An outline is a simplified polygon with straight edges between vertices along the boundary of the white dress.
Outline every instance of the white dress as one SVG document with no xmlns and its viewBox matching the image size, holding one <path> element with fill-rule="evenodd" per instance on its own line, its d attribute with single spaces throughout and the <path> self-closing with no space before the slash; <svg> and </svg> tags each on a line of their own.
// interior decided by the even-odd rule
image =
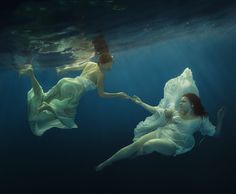
<svg viewBox="0 0 236 194">
<path fill-rule="evenodd" d="M 164 97 L 156 108 L 157 111 L 151 116 L 140 122 L 134 130 L 134 137 L 133 141 L 135 141 L 144 135 L 152 131 L 156 131 L 156 137 L 160 138 L 175 144 L 177 149 L 175 155 L 182 154 L 186 152 L 191 150 L 195 145 L 195 141 L 193 135 L 195 132 L 200 131 L 202 135 L 207 135 L 212 136 L 215 132 L 215 127 L 208 119 L 208 117 L 197 117 L 196 119 L 188 120 L 183 119 L 179 116 L 178 111 L 178 107 L 179 101 L 184 94 L 189 93 L 193 93 L 199 96 L 198 90 L 193 79 L 191 70 L 188 68 L 186 68 L 183 73 L 179 76 L 168 81 L 165 86 L 164 91 Z M 164 112 L 166 108 L 174 110 L 173 116 L 170 121 L 166 120 L 165 114 Z"/>
<path fill-rule="evenodd" d="M 29 91 L 27 96 L 28 104 L 28 116 L 30 127 L 32 131 L 35 135 L 40 136 L 49 129 L 54 127 L 59 128 L 76 128 L 78 127 L 74 121 L 76 113 L 77 106 L 78 106 L 81 95 L 85 92 L 96 88 L 96 85 L 90 80 L 81 76 L 74 78 L 64 78 L 58 81 L 59 82 L 48 91 L 49 92 L 44 93 L 42 87 L 39 95 L 35 95 L 33 88 Z M 38 109 L 42 104 L 43 101 L 47 102 L 53 110 L 53 112 L 48 110 L 39 111 Z"/>
</svg>

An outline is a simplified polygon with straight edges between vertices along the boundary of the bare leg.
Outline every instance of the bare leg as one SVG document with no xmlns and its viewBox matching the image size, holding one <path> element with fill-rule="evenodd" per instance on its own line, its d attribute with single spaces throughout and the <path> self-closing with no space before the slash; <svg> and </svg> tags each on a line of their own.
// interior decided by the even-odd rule
<svg viewBox="0 0 236 194">
<path fill-rule="evenodd" d="M 31 65 L 26 65 L 25 68 L 19 70 L 19 74 L 21 75 L 25 75 L 29 76 L 29 77 L 31 81 L 33 90 L 35 95 L 38 96 L 36 95 L 41 95 L 41 87 L 34 74 L 33 71 L 32 65 L 30 64 Z"/>
<path fill-rule="evenodd" d="M 176 145 L 174 143 L 167 141 L 169 140 L 161 139 L 152 139 L 150 140 L 144 144 L 143 145 L 141 150 L 140 151 L 140 156 L 142 153 L 142 155 L 151 153 L 155 151 L 164 155 L 169 156 L 174 155 L 176 151 Z"/>
<path fill-rule="evenodd" d="M 96 167 L 96 171 L 100 171 L 101 170 L 105 167 L 112 164 L 112 162 L 120 160 L 125 158 L 129 158 L 136 155 L 137 156 L 141 154 L 138 154 L 140 149 L 142 148 L 143 144 L 147 142 L 152 139 L 156 138 L 156 132 L 154 131 L 152 132 L 147 134 L 142 137 L 135 142 L 121 149 L 117 152 L 111 157 Z"/>
<path fill-rule="evenodd" d="M 117 152 L 111 157 L 96 167 L 96 170 L 99 171 L 103 169 L 105 167 L 112 164 L 112 162 L 126 158 L 129 158 L 133 156 L 138 156 L 147 154 L 151 153 L 155 151 L 162 154 L 167 156 L 171 156 L 175 154 L 177 148 L 175 144 L 164 139 L 160 139 L 156 138 L 156 134 L 155 131 L 145 135 L 139 139 L 135 142 L 123 148 Z"/>
</svg>

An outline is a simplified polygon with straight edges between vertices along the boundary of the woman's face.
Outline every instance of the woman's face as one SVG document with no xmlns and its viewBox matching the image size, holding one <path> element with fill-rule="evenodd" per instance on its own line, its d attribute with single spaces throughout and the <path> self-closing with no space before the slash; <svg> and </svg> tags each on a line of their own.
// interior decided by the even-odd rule
<svg viewBox="0 0 236 194">
<path fill-rule="evenodd" d="M 191 111 L 192 110 L 192 106 L 188 98 L 184 96 L 184 97 L 181 98 L 179 105 L 179 110 L 184 113 L 187 113 Z"/>
</svg>

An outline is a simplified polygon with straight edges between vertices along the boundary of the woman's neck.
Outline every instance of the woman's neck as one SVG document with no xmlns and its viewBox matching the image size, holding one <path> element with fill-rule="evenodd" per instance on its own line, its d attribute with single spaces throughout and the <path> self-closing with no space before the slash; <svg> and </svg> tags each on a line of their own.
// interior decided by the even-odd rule
<svg viewBox="0 0 236 194">
<path fill-rule="evenodd" d="M 101 72 L 104 73 L 106 71 L 100 66 L 102 65 L 98 64 L 98 67 Z"/>
</svg>

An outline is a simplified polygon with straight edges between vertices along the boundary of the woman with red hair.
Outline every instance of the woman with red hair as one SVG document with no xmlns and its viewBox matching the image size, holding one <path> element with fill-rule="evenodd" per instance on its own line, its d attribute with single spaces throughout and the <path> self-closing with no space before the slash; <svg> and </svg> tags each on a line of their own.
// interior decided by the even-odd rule
<svg viewBox="0 0 236 194">
<path fill-rule="evenodd" d="M 137 96 L 133 96 L 131 99 L 136 103 L 152 113 L 152 116 L 146 118 L 145 121 L 141 121 L 134 130 L 134 136 L 133 143 L 121 149 L 108 159 L 96 167 L 96 170 L 100 170 L 116 161 L 126 158 L 130 158 L 155 152 L 168 156 L 175 156 L 189 151 L 194 147 L 195 143 L 193 135 L 195 132 L 200 131 L 202 135 L 210 135 L 208 136 L 218 135 L 221 129 L 224 113 L 224 108 L 219 109 L 217 116 L 217 123 L 215 127 L 210 121 L 201 103 L 198 90 L 192 77 L 192 73 L 190 69 L 186 68 L 184 72 L 179 76 L 168 81 L 165 86 L 164 91 L 164 97 L 160 102 L 158 106 L 152 106 L 145 103 Z"/>
</svg>

